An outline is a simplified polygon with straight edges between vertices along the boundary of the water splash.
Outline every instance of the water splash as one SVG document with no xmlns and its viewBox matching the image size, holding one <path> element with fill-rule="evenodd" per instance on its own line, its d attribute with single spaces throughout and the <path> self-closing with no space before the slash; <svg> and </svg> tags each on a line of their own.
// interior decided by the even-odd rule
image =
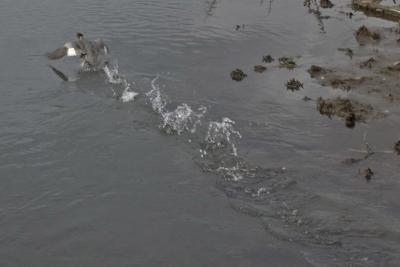
<svg viewBox="0 0 400 267">
<path fill-rule="evenodd" d="M 162 117 L 163 121 L 161 127 L 166 133 L 171 134 L 175 133 L 179 135 L 186 131 L 190 132 L 192 134 L 196 132 L 196 127 L 201 124 L 201 119 L 207 111 L 206 107 L 202 106 L 198 108 L 197 112 L 193 111 L 191 107 L 185 103 L 183 103 L 177 107 L 174 111 L 162 113 Z"/>
<path fill-rule="evenodd" d="M 120 76 L 119 71 L 119 67 L 117 63 L 113 64 L 114 65 L 109 64 L 105 66 L 104 67 L 104 71 L 107 77 L 108 82 L 112 84 L 122 84 L 124 80 L 124 78 Z"/>
<path fill-rule="evenodd" d="M 195 133 L 197 126 L 201 124 L 201 120 L 207 111 L 207 107 L 201 106 L 195 111 L 187 104 L 185 103 L 178 105 L 175 110 L 169 112 L 166 108 L 167 102 L 166 97 L 162 95 L 159 84 L 156 82 L 160 79 L 158 76 L 151 81 L 151 90 L 148 92 L 146 94 L 154 111 L 161 115 L 162 122 L 161 123 L 160 128 L 164 130 L 167 134 L 177 134 L 179 135 L 185 132 Z"/>
<path fill-rule="evenodd" d="M 112 84 L 121 85 L 123 86 L 123 91 L 121 95 L 120 94 L 120 99 L 124 102 L 129 102 L 134 100 L 134 99 L 138 94 L 138 93 L 131 90 L 131 85 L 125 77 L 119 74 L 119 68 L 117 63 L 113 64 L 107 64 L 103 69 L 107 77 L 107 81 Z M 115 95 L 115 92 L 113 88 L 114 93 Z"/>
<path fill-rule="evenodd" d="M 213 121 L 209 123 L 207 134 L 205 138 L 206 147 L 208 150 L 212 150 L 224 148 L 230 146 L 232 150 L 232 155 L 236 156 L 238 155 L 237 150 L 235 143 L 236 138 L 241 140 L 242 136 L 239 131 L 234 129 L 235 122 L 228 118 L 224 117 L 221 122 L 217 122 Z"/>
<path fill-rule="evenodd" d="M 159 76 L 156 76 L 151 82 L 151 87 L 152 89 L 148 92 L 146 94 L 146 98 L 147 96 L 149 100 L 154 111 L 160 114 L 163 114 L 165 109 L 166 104 L 167 102 L 164 97 L 162 97 L 159 85 L 157 82 L 159 78 Z"/>
</svg>

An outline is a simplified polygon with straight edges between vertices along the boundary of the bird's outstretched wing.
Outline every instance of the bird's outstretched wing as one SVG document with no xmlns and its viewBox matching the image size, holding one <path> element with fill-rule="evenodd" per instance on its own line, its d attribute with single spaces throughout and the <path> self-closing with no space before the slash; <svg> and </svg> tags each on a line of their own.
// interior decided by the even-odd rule
<svg viewBox="0 0 400 267">
<path fill-rule="evenodd" d="M 55 60 L 60 59 L 67 55 L 67 48 L 63 47 L 59 48 L 58 48 L 52 52 L 48 53 L 46 53 L 46 57 L 51 60 Z"/>
<path fill-rule="evenodd" d="M 60 59 L 66 56 L 81 56 L 82 52 L 82 48 L 80 44 L 77 42 L 67 42 L 63 47 L 59 48 L 58 48 L 52 52 L 46 54 L 46 57 L 51 60 L 55 60 Z"/>
</svg>

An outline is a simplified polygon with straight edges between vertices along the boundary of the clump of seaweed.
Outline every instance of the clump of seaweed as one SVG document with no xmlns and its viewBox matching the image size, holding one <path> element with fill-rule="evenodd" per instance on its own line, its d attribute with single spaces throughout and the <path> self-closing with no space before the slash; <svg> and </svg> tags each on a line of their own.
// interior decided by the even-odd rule
<svg viewBox="0 0 400 267">
<path fill-rule="evenodd" d="M 297 67 L 296 63 L 295 62 L 292 57 L 282 57 L 278 59 L 280 66 L 280 67 L 289 69 L 293 69 Z"/>
<path fill-rule="evenodd" d="M 237 69 L 233 70 L 230 74 L 230 75 L 232 79 L 233 80 L 238 81 L 242 81 L 246 76 L 247 78 L 247 74 L 246 74 L 240 69 Z"/>
<path fill-rule="evenodd" d="M 328 71 L 324 68 L 316 65 L 312 65 L 307 71 L 310 75 L 311 78 L 319 77 L 320 76 L 328 73 Z"/>
<path fill-rule="evenodd" d="M 360 45 L 364 45 L 367 41 L 377 41 L 381 39 L 381 35 L 379 33 L 371 31 L 365 26 L 363 25 L 357 30 L 355 34 L 356 38 Z"/>
<path fill-rule="evenodd" d="M 355 126 L 355 122 L 361 121 L 365 121 L 366 118 L 373 110 L 372 106 L 348 99 L 339 97 L 332 99 L 324 99 L 320 97 L 317 100 L 317 109 L 320 113 L 320 114 L 328 116 L 328 117 L 335 116 L 345 119 L 346 125 L 351 128 Z"/>
<path fill-rule="evenodd" d="M 293 78 L 288 81 L 287 80 L 286 86 L 287 90 L 296 91 L 301 89 L 299 88 L 304 88 L 302 83 L 299 81 Z"/>
<path fill-rule="evenodd" d="M 255 65 L 254 67 L 254 71 L 258 73 L 262 73 L 267 70 L 267 67 L 266 67 L 262 65 Z"/>
<path fill-rule="evenodd" d="M 270 55 L 266 55 L 262 57 L 262 61 L 265 63 L 270 63 L 274 61 L 275 59 Z"/>
</svg>

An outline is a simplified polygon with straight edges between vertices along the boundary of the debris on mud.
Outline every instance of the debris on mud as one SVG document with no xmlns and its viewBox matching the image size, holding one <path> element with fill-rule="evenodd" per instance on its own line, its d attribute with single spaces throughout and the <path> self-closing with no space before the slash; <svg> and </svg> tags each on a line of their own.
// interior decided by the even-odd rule
<svg viewBox="0 0 400 267">
<path fill-rule="evenodd" d="M 246 76 L 247 78 L 247 74 L 246 74 L 240 69 L 237 69 L 233 70 L 230 74 L 230 75 L 232 79 L 233 80 L 238 81 L 242 81 Z"/>
<path fill-rule="evenodd" d="M 296 91 L 301 89 L 299 88 L 304 88 L 302 83 L 299 81 L 293 78 L 288 81 L 287 80 L 286 86 L 287 90 Z"/>
<path fill-rule="evenodd" d="M 364 177 L 367 181 L 370 181 L 372 177 L 374 174 L 374 173 L 369 167 L 363 170 L 359 169 L 359 174 Z"/>
<path fill-rule="evenodd" d="M 400 18 L 400 8 L 397 6 L 388 6 L 380 4 L 383 1 L 375 0 L 352 0 L 352 5 L 356 10 L 360 10 L 364 11 L 364 13 L 368 15 L 382 18 L 391 20 L 397 22 Z M 394 0 L 393 1 L 393 3 L 396 4 Z"/>
<path fill-rule="evenodd" d="M 357 163 L 358 163 L 364 160 L 364 158 L 348 158 L 344 160 L 343 159 L 342 163 L 347 165 L 351 165 Z"/>
<path fill-rule="evenodd" d="M 258 73 L 262 73 L 267 70 L 267 67 L 266 67 L 262 65 L 255 65 L 254 67 L 254 71 Z"/>
<path fill-rule="evenodd" d="M 305 96 L 301 99 L 306 102 L 310 101 L 314 100 L 313 99 L 307 96 Z"/>
<path fill-rule="evenodd" d="M 355 35 L 356 39 L 360 45 L 364 45 L 369 42 L 372 41 L 377 41 L 381 39 L 381 35 L 379 33 L 371 31 L 367 27 L 363 25 L 356 31 Z"/>
<path fill-rule="evenodd" d="M 270 55 L 266 55 L 262 57 L 262 62 L 266 63 L 270 63 L 274 61 L 275 59 Z"/>
<path fill-rule="evenodd" d="M 328 73 L 328 70 L 319 66 L 315 65 L 312 65 L 307 71 L 310 75 L 311 78 L 320 77 L 322 75 L 324 75 Z"/>
<path fill-rule="evenodd" d="M 295 62 L 292 57 L 282 57 L 278 59 L 279 63 L 281 68 L 293 69 L 297 67 L 296 63 Z"/>
<path fill-rule="evenodd" d="M 243 25 L 235 25 L 235 30 L 238 31 L 242 29 L 242 31 L 245 27 L 245 24 L 241 24 Z"/>
<path fill-rule="evenodd" d="M 320 7 L 323 8 L 331 8 L 335 5 L 329 0 L 320 0 Z"/>
<path fill-rule="evenodd" d="M 338 51 L 343 52 L 344 52 L 346 56 L 348 56 L 351 60 L 353 57 L 353 50 L 349 48 L 338 48 Z"/>
<path fill-rule="evenodd" d="M 372 57 L 370 58 L 369 59 L 365 61 L 360 64 L 360 68 L 367 68 L 371 69 L 375 64 L 377 61 Z"/>
<path fill-rule="evenodd" d="M 361 121 L 365 121 L 367 117 L 371 114 L 373 110 L 372 106 L 360 103 L 356 101 L 344 98 L 339 97 L 332 99 L 324 99 L 320 97 L 317 100 L 317 109 L 320 113 L 320 114 L 328 116 L 328 117 L 335 116 L 343 118 L 346 122 L 346 126 L 350 127 L 354 127 L 355 123 Z"/>
<path fill-rule="evenodd" d="M 396 142 L 394 146 L 394 151 L 398 154 L 396 155 L 400 155 L 400 140 Z"/>
<path fill-rule="evenodd" d="M 346 78 L 332 77 L 328 79 L 326 79 L 326 81 L 321 84 L 324 85 L 329 85 L 334 88 L 339 88 L 343 90 L 347 91 L 351 90 L 354 85 L 358 85 L 364 82 L 364 81 L 368 78 L 364 77 Z"/>
<path fill-rule="evenodd" d="M 392 72 L 396 72 L 400 71 L 400 62 L 396 61 L 398 62 L 395 62 L 391 65 L 387 67 L 388 68 L 382 70 L 382 73 Z"/>
</svg>

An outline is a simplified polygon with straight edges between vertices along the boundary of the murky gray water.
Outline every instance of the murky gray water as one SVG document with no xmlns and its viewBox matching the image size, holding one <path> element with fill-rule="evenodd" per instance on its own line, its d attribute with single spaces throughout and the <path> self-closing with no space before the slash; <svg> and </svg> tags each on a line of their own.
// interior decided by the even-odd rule
<svg viewBox="0 0 400 267">
<path fill-rule="evenodd" d="M 3 0 L 0 4 L 0 55 L 3 62 L 0 74 L 0 255 L 0 266 L 398 266 L 400 249 L 399 162 L 393 154 L 380 154 L 358 167 L 369 166 L 377 173 L 369 184 L 359 177 L 354 166 L 342 165 L 341 160 L 355 155 L 348 148 L 360 149 L 364 133 L 368 132 L 368 141 L 378 150 L 390 149 L 399 136 L 398 111 L 390 106 L 391 116 L 379 121 L 359 125 L 354 129 L 345 128 L 342 121 L 320 116 L 312 103 L 300 101 L 305 94 L 311 97 L 345 94 L 320 87 L 304 71 L 312 64 L 343 64 L 350 60 L 336 48 L 357 46 L 352 32 L 367 19 L 358 12 L 351 21 L 344 13 L 350 11 L 347 1 L 333 1 L 336 7 L 316 15 L 316 5 L 312 2 L 309 9 L 302 1 L 223 0 L 175 1 L 148 0 L 144 1 L 73 1 Z M 45 65 L 49 62 L 41 55 L 72 39 L 77 31 L 106 41 L 112 52 L 114 79 L 104 73 L 78 73 L 78 60 L 71 58 L 53 63 L 77 81 L 64 83 Z M 252 69 L 266 53 L 275 56 L 298 56 L 299 69 L 289 71 L 272 64 L 265 74 L 254 73 Z M 306 87 L 300 94 L 287 91 L 283 84 L 291 77 L 301 79 Z M 229 72 L 241 67 L 249 76 L 240 83 L 230 80 Z M 120 97 L 129 90 L 140 95 L 132 102 Z M 368 23 L 391 26 L 391 23 L 368 18 Z"/>
</svg>

